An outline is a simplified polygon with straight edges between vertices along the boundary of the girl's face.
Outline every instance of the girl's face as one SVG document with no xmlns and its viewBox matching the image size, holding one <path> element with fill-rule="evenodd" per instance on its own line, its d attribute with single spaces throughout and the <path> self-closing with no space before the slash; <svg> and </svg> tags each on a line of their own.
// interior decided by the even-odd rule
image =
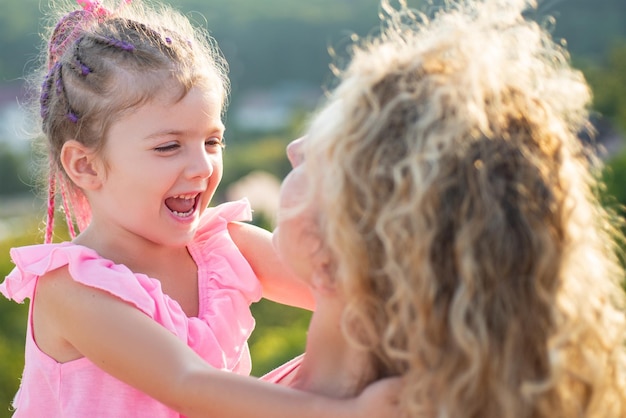
<svg viewBox="0 0 626 418">
<path fill-rule="evenodd" d="M 312 204 L 308 195 L 310 186 L 305 167 L 305 163 L 302 153 L 302 146 L 306 138 L 301 138 L 291 142 L 287 148 L 287 155 L 292 165 L 292 170 L 285 178 L 281 186 L 276 228 L 273 235 L 274 245 L 281 258 L 299 277 L 307 281 L 311 279 L 315 268 L 315 263 L 321 250 L 321 243 L 317 221 L 317 208 Z"/>
<path fill-rule="evenodd" d="M 183 246 L 191 241 L 199 224 L 200 218 L 207 207 L 222 177 L 222 152 L 224 127 L 221 118 L 222 97 L 218 88 L 206 89 L 192 88 L 184 98 L 176 102 L 172 94 L 164 94 L 125 115 L 111 126 L 100 160 L 105 173 L 101 188 L 89 194 L 93 216 L 92 225 L 100 224 L 104 229 L 130 239 L 137 238 L 168 246 Z"/>
</svg>

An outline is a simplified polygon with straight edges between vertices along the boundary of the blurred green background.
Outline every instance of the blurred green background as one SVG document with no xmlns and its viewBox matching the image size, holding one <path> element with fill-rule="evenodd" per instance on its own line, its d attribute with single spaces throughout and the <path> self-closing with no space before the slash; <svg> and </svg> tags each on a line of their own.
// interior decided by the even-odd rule
<svg viewBox="0 0 626 418">
<path fill-rule="evenodd" d="M 272 229 L 278 183 L 290 168 L 284 154 L 285 145 L 304 131 L 308 116 L 323 96 L 322 86 L 328 86 L 332 80 L 329 68 L 331 47 L 341 59 L 352 34 L 367 35 L 378 26 L 378 0 L 169 0 L 170 4 L 186 13 L 196 23 L 209 29 L 218 42 L 229 63 L 233 88 L 226 123 L 225 175 L 214 203 L 247 195 L 256 211 L 254 223 Z M 24 115 L 25 94 L 22 80 L 36 68 L 40 44 L 41 19 L 48 6 L 48 0 L 0 0 L 0 280 L 13 268 L 8 255 L 11 247 L 41 242 L 44 209 L 37 186 L 37 166 L 27 134 L 29 127 Z M 612 205 L 626 203 L 626 154 L 623 149 L 626 126 L 626 2 L 622 0 L 539 0 L 539 7 L 531 15 L 550 28 L 556 38 L 563 38 L 571 52 L 574 64 L 584 72 L 594 92 L 594 120 L 607 165 L 604 173 L 607 183 L 605 200 Z M 250 341 L 254 365 L 253 374 L 258 376 L 302 352 L 310 313 L 264 301 L 253 306 L 257 327 Z M 0 418 L 10 416 L 9 403 L 18 386 L 23 363 L 24 332 L 27 306 L 14 304 L 0 297 Z M 56 240 L 63 239 L 65 232 L 60 228 Z M 419 6 L 419 0 L 409 0 L 409 5 Z"/>
</svg>

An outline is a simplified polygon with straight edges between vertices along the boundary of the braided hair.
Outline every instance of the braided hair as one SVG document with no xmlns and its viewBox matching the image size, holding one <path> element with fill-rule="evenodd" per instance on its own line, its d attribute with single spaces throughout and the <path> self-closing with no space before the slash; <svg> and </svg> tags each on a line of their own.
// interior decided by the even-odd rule
<svg viewBox="0 0 626 418">
<path fill-rule="evenodd" d="M 60 194 L 70 235 L 76 236 L 76 225 L 80 231 L 90 222 L 90 211 L 83 194 L 67 178 L 60 162 L 61 149 L 67 140 L 73 139 L 96 151 L 102 150 L 107 131 L 113 121 L 123 113 L 152 99 L 166 88 L 179 91 L 181 99 L 194 86 L 206 87 L 217 79 L 223 90 L 224 104 L 228 91 L 227 66 L 214 42 L 198 28 L 193 27 L 187 19 L 169 8 L 150 9 L 140 2 L 124 5 L 113 11 L 97 1 L 79 1 L 84 7 L 62 15 L 52 30 L 47 42 L 47 53 L 39 95 L 39 113 L 43 135 L 46 140 L 46 154 L 49 161 L 48 188 L 48 205 L 45 238 L 45 243 L 52 242 L 53 225 L 56 208 L 56 196 Z"/>
</svg>

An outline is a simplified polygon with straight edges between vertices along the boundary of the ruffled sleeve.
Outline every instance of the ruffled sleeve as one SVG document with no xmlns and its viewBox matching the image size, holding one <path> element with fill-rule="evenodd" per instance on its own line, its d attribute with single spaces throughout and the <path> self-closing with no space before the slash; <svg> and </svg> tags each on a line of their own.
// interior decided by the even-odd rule
<svg viewBox="0 0 626 418">
<path fill-rule="evenodd" d="M 290 386 L 291 382 L 297 373 L 301 365 L 304 358 L 304 353 L 262 376 L 260 380 L 276 384 L 280 384 L 286 386 Z"/>
<path fill-rule="evenodd" d="M 21 304 L 27 298 L 31 298 L 34 292 L 37 276 L 30 274 L 23 275 L 19 267 L 30 264 L 27 260 L 32 259 L 37 260 L 36 254 L 43 252 L 38 249 L 43 246 L 37 245 L 19 248 L 14 248 L 10 250 L 10 255 L 12 260 L 17 266 L 5 279 L 0 286 L 0 292 L 7 298 L 15 301 Z M 42 269 L 47 270 L 46 265 Z M 24 252 L 24 257 L 21 256 Z"/>
<path fill-rule="evenodd" d="M 38 278 L 53 270 L 66 266 L 72 279 L 79 283 L 107 292 L 131 304 L 153 318 L 157 311 L 156 305 L 159 300 L 163 300 L 159 282 L 144 275 L 134 273 L 125 266 L 100 257 L 96 252 L 86 247 L 65 242 L 56 244 L 44 244 L 15 248 L 10 251 L 11 257 L 16 266 L 0 286 L 0 292 L 8 298 L 20 303 L 26 298 L 32 298 Z"/>
<path fill-rule="evenodd" d="M 225 203 L 209 210 L 205 217 L 189 250 L 198 266 L 199 290 L 199 318 L 192 318 L 189 330 L 189 344 L 212 364 L 216 364 L 219 360 L 211 357 L 220 355 L 226 369 L 249 373 L 249 356 L 247 341 L 255 325 L 250 309 L 250 304 L 259 300 L 262 293 L 260 284 L 252 269 L 232 240 L 227 228 L 229 222 L 251 220 L 251 211 L 248 201 L 244 200 Z M 202 347 L 215 347 L 216 343 L 222 348 L 219 352 Z M 210 327 L 210 332 L 205 328 Z"/>
</svg>

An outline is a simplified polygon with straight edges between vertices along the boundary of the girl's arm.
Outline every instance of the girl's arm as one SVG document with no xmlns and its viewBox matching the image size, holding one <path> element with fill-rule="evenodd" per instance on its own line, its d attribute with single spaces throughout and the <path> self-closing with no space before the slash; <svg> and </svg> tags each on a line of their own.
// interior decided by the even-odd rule
<svg viewBox="0 0 626 418">
<path fill-rule="evenodd" d="M 252 378 L 218 370 L 208 365 L 190 348 L 164 328 L 137 309 L 105 292 L 82 285 L 72 280 L 66 267 L 49 273 L 40 279 L 37 288 L 35 311 L 39 313 L 38 318 L 45 318 L 47 340 L 41 341 L 42 348 L 45 352 L 46 341 L 54 341 L 51 347 L 67 347 L 88 358 L 107 373 L 151 396 L 175 410 L 189 417 L 219 416 L 223 418 L 260 417 L 318 417 L 393 416 L 395 411 L 391 399 L 398 383 L 393 380 L 376 385 L 358 398 L 343 400 L 326 398 L 259 381 Z"/>
<path fill-rule="evenodd" d="M 314 310 L 315 302 L 310 287 L 302 280 L 295 276 L 279 258 L 272 243 L 272 233 L 262 228 L 246 223 L 232 222 L 227 226 L 231 237 L 252 268 L 262 284 L 264 297 L 279 303 L 311 310 Z"/>
</svg>

